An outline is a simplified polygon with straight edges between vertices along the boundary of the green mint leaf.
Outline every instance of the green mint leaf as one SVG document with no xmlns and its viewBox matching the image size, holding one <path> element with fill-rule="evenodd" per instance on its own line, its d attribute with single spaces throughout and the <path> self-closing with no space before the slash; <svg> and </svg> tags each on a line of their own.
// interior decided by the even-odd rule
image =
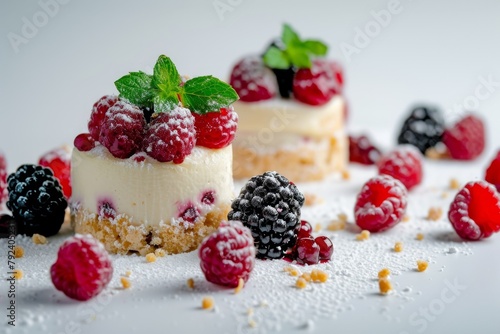
<svg viewBox="0 0 500 334">
<path fill-rule="evenodd" d="M 168 94 L 161 92 L 161 93 L 155 96 L 154 96 L 153 100 L 154 108 L 154 112 L 157 113 L 168 112 L 173 110 L 179 105 L 179 101 L 177 95 L 178 94 Z"/>
<path fill-rule="evenodd" d="M 290 25 L 284 23 L 282 35 L 282 39 L 283 43 L 287 46 L 294 42 L 299 41 L 300 41 L 300 38 L 296 32 L 292 29 Z"/>
<path fill-rule="evenodd" d="M 297 67 L 298 68 L 311 68 L 312 64 L 311 60 L 307 51 L 303 48 L 289 48 L 287 51 L 289 57 L 293 65 Z"/>
<path fill-rule="evenodd" d="M 152 86 L 153 88 L 165 93 L 175 92 L 179 92 L 180 88 L 181 78 L 177 70 L 175 65 L 170 58 L 162 55 L 158 58 L 154 68 L 154 72 L 152 80 Z"/>
<path fill-rule="evenodd" d="M 327 45 L 322 42 L 318 40 L 307 40 L 303 42 L 303 47 L 308 50 L 311 54 L 318 56 L 325 56 L 327 53 L 328 49 Z"/>
<path fill-rule="evenodd" d="M 115 85 L 120 94 L 120 98 L 121 97 L 127 100 L 136 105 L 141 106 L 145 106 L 151 103 L 153 97 L 153 93 L 151 90 L 151 85 L 152 77 L 144 72 L 138 71 L 140 72 L 132 72 L 115 81 Z"/>
<path fill-rule="evenodd" d="M 277 48 L 277 47 L 271 46 L 266 52 L 263 57 L 264 64 L 271 68 L 282 69 L 287 69 L 291 66 L 290 61 L 284 51 Z"/>
<path fill-rule="evenodd" d="M 212 76 L 201 76 L 186 81 L 181 92 L 181 100 L 184 106 L 194 112 L 201 114 L 213 111 L 217 111 L 223 107 L 227 107 L 238 99 L 238 95 L 232 87 L 226 83 Z"/>
</svg>

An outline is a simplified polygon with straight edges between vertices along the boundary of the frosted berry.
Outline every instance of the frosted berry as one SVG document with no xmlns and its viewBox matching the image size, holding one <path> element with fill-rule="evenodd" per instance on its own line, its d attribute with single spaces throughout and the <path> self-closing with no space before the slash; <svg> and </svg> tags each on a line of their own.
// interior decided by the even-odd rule
<svg viewBox="0 0 500 334">
<path fill-rule="evenodd" d="M 247 281 L 255 265 L 255 258 L 256 252 L 250 230 L 238 221 L 223 222 L 220 225 L 219 229 L 204 239 L 199 249 L 200 266 L 207 280 L 215 284 L 230 287 L 236 287 L 240 279 Z"/>
<path fill-rule="evenodd" d="M 276 79 L 271 71 L 265 67 L 261 58 L 257 56 L 251 56 L 243 59 L 235 65 L 232 71 L 230 79 L 230 84 L 236 91 L 243 102 L 252 102 L 270 99 L 276 95 Z"/>
<path fill-rule="evenodd" d="M 74 141 L 74 145 L 79 151 L 86 152 L 91 150 L 96 146 L 96 142 L 95 141 L 90 134 L 86 133 L 82 133 L 75 137 Z"/>
<path fill-rule="evenodd" d="M 238 117 L 232 106 L 227 108 L 221 108 L 220 112 L 211 112 L 201 115 L 202 114 L 193 113 L 195 121 L 196 135 L 196 145 L 216 149 L 222 148 L 228 146 L 233 140 L 235 136 L 237 127 Z"/>
<path fill-rule="evenodd" d="M 472 160 L 479 156 L 483 151 L 485 147 L 485 130 L 484 125 L 481 119 L 474 115 L 468 115 L 463 118 L 452 127 L 445 130 L 443 136 L 443 142 L 446 146 L 452 158 L 459 160 Z"/>
<path fill-rule="evenodd" d="M 362 229 L 372 232 L 381 232 L 390 228 L 400 222 L 404 215 L 407 205 L 407 189 L 400 181 L 388 175 L 379 175 L 367 181 L 363 187 L 357 197 L 354 210 L 356 224 Z"/>
<path fill-rule="evenodd" d="M 71 185 L 71 178 L 70 174 L 71 166 L 71 152 L 70 148 L 65 146 L 53 150 L 43 155 L 39 160 L 38 164 L 51 169 L 53 173 L 55 178 L 57 178 L 62 188 L 64 195 L 67 199 L 71 197 L 72 190 Z"/>
<path fill-rule="evenodd" d="M 94 104 L 88 124 L 88 128 L 89 132 L 96 142 L 99 140 L 100 133 L 102 124 L 104 120 L 104 117 L 109 108 L 113 106 L 116 102 L 120 101 L 118 97 L 113 95 L 106 95 L 101 98 Z"/>
<path fill-rule="evenodd" d="M 51 266 L 50 273 L 52 281 L 57 290 L 61 291 L 69 297 L 76 300 L 83 301 L 91 299 L 100 293 L 109 283 L 112 277 L 113 269 L 111 260 L 103 245 L 90 235 L 79 235 L 77 234 L 64 242 L 59 249 L 56 262 Z"/>
<path fill-rule="evenodd" d="M 380 174 L 384 174 L 392 176 L 402 182 L 408 190 L 409 190 L 421 183 L 423 176 L 423 166 L 422 162 L 423 158 L 420 152 L 411 145 L 400 145 L 393 151 L 383 156 L 377 163 Z"/>
<path fill-rule="evenodd" d="M 485 178 L 486 181 L 494 185 L 499 193 L 500 191 L 500 151 L 499 151 L 496 156 L 491 162 L 486 171 Z"/>
<path fill-rule="evenodd" d="M 315 59 L 310 69 L 299 69 L 296 74 L 293 81 L 293 92 L 296 99 L 304 103 L 311 105 L 322 105 L 328 102 L 336 94 L 340 92 L 339 84 L 336 77 L 327 61 L 323 59 Z"/>
<path fill-rule="evenodd" d="M 106 112 L 101 128 L 99 142 L 108 149 L 111 154 L 117 158 L 124 159 L 130 157 L 139 150 L 144 134 L 144 129 L 146 125 L 143 112 L 135 106 L 123 101 L 118 101 Z"/>
<path fill-rule="evenodd" d="M 4 155 L 1 151 L 0 154 L 0 210 L 7 199 L 8 195 L 7 188 L 7 176 L 8 174 L 7 169 L 7 165 L 6 160 Z"/>
<path fill-rule="evenodd" d="M 334 247 L 332 241 L 328 237 L 324 236 L 320 236 L 315 238 L 315 242 L 319 247 L 320 248 L 319 257 L 320 260 L 330 260 L 334 250 Z"/>
<path fill-rule="evenodd" d="M 366 165 L 372 165 L 376 163 L 379 159 L 381 155 L 380 150 L 372 144 L 369 138 L 364 135 L 359 136 L 349 136 L 349 161 L 358 163 Z"/>
<path fill-rule="evenodd" d="M 458 235 L 462 238 L 468 240 L 479 240 L 490 236 L 500 230 L 500 198 L 494 187 L 489 183 L 481 181 L 467 183 L 457 194 L 450 206 L 448 216 L 451 223 Z"/>
<path fill-rule="evenodd" d="M 295 248 L 295 257 L 298 263 L 302 264 L 306 264 L 310 265 L 318 263 L 320 258 L 320 248 L 319 246 L 312 237 L 307 237 L 309 238 L 304 238 L 298 239 Z"/>
<path fill-rule="evenodd" d="M 189 110 L 185 108 L 178 107 L 172 111 L 160 114 L 151 121 L 143 142 L 143 151 L 153 158 L 161 162 L 172 162 L 179 164 L 183 162 L 186 156 L 191 153 L 195 145 L 196 140 L 195 138 L 196 134 L 194 124 L 194 118 Z"/>
</svg>

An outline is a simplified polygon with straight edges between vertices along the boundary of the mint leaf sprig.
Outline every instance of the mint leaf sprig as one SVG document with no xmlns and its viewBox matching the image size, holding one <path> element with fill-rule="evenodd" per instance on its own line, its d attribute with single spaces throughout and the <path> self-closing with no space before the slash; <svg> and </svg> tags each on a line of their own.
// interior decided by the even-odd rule
<svg viewBox="0 0 500 334">
<path fill-rule="evenodd" d="M 161 55 L 156 63 L 153 71 L 153 75 L 149 75 L 143 72 L 132 72 L 115 81 L 115 85 L 121 97 L 140 107 L 149 107 L 153 106 L 155 113 L 167 112 L 173 110 L 180 104 L 194 112 L 200 114 L 204 114 L 208 112 L 218 111 L 222 108 L 228 106 L 234 102 L 239 98 L 234 89 L 226 83 L 212 76 L 205 76 L 193 78 L 188 80 L 183 84 L 181 77 L 175 65 L 169 57 Z"/>
<path fill-rule="evenodd" d="M 327 54 L 328 48 L 326 44 L 318 40 L 309 39 L 305 40 L 302 40 L 296 31 L 294 31 L 290 25 L 284 23 L 281 40 L 285 48 L 281 49 L 275 46 L 271 46 L 265 53 L 263 57 L 263 61 L 268 67 L 276 69 L 287 69 L 293 66 L 300 68 L 311 68 L 312 64 L 311 56 L 324 56 Z"/>
</svg>

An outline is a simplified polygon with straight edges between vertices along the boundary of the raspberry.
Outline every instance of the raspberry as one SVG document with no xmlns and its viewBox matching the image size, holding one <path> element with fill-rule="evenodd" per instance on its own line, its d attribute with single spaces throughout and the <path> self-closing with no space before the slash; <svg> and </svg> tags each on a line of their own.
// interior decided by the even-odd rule
<svg viewBox="0 0 500 334">
<path fill-rule="evenodd" d="M 276 80 L 271 71 L 265 67 L 261 58 L 256 56 L 251 56 L 243 59 L 236 64 L 233 68 L 230 79 L 230 84 L 236 91 L 243 102 L 252 102 L 270 99 L 276 95 Z"/>
<path fill-rule="evenodd" d="M 450 206 L 448 214 L 449 219 L 456 232 L 461 238 L 469 240 L 478 240 L 489 237 L 493 233 L 500 231 L 500 196 L 492 185 L 483 181 L 477 181 L 466 184 L 457 194 Z"/>
<path fill-rule="evenodd" d="M 320 247 L 315 241 L 312 237 L 308 237 L 304 238 L 298 239 L 297 243 L 295 247 L 295 257 L 298 263 L 302 264 L 306 264 L 310 265 L 318 263 L 320 258 Z"/>
<path fill-rule="evenodd" d="M 109 108 L 113 106 L 116 102 L 120 101 L 118 97 L 113 95 L 107 95 L 100 98 L 93 106 L 90 119 L 88 123 L 88 128 L 89 132 L 96 142 L 99 140 L 100 133 L 102 124 L 104 120 L 105 115 Z"/>
<path fill-rule="evenodd" d="M 91 299 L 100 293 L 108 284 L 112 278 L 113 270 L 111 259 L 101 243 L 89 235 L 79 235 L 77 234 L 64 242 L 59 249 L 57 260 L 51 267 L 50 273 L 52 281 L 57 290 L 61 291 L 69 297 L 76 300 L 83 301 Z"/>
<path fill-rule="evenodd" d="M 426 151 L 441 142 L 444 129 L 444 121 L 440 110 L 431 106 L 418 106 L 413 109 L 408 117 L 404 122 L 398 138 L 398 144 L 409 144 L 418 148 L 423 155 Z"/>
<path fill-rule="evenodd" d="M 339 85 L 330 65 L 325 59 L 317 59 L 313 61 L 312 69 L 299 69 L 296 74 L 293 81 L 293 92 L 296 99 L 304 103 L 312 105 L 322 105 L 326 103 L 336 94 L 340 91 Z"/>
<path fill-rule="evenodd" d="M 232 203 L 232 210 L 228 215 L 229 220 L 238 220 L 251 229 L 257 250 L 257 257 L 275 259 L 282 258 L 288 250 L 295 245 L 300 225 L 301 208 L 304 203 L 304 196 L 292 182 L 276 172 L 268 172 L 252 177 L 242 189 L 239 195 Z"/>
<path fill-rule="evenodd" d="M 100 143 L 107 148 L 114 157 L 122 159 L 128 158 L 138 151 L 144 135 L 144 129 L 146 125 L 143 113 L 140 109 L 128 103 L 122 101 L 118 101 L 106 112 L 102 124 L 99 139 Z"/>
<path fill-rule="evenodd" d="M 5 157 L 1 151 L 0 154 L 0 210 L 7 199 L 8 195 L 7 188 L 7 174 L 8 174 L 7 170 L 7 166 Z"/>
<path fill-rule="evenodd" d="M 357 137 L 355 136 L 349 136 L 349 158 L 350 162 L 354 162 L 366 165 L 372 165 L 376 163 L 379 159 L 381 155 L 380 150 L 373 145 L 368 137 L 363 135 Z"/>
<path fill-rule="evenodd" d="M 232 106 L 227 108 L 221 108 L 220 112 L 210 112 L 202 115 L 195 113 L 191 114 L 194 116 L 196 132 L 196 145 L 214 149 L 222 148 L 228 146 L 234 139 L 237 127 L 238 117 Z"/>
<path fill-rule="evenodd" d="M 53 150 L 43 155 L 39 160 L 38 164 L 51 169 L 53 173 L 55 178 L 57 178 L 62 188 L 62 190 L 66 199 L 70 198 L 72 193 L 70 173 L 71 167 L 71 152 L 69 147 L 64 146 Z"/>
<path fill-rule="evenodd" d="M 74 138 L 74 145 L 79 151 L 86 152 L 91 150 L 96 146 L 96 142 L 95 141 L 90 134 L 86 133 L 83 133 Z"/>
<path fill-rule="evenodd" d="M 455 124 L 453 127 L 445 130 L 443 136 L 443 142 L 446 146 L 452 158 L 459 160 L 471 160 L 479 156 L 483 151 L 485 147 L 485 129 L 482 120 L 474 115 L 468 115 Z"/>
<path fill-rule="evenodd" d="M 50 169 L 41 166 L 31 165 L 21 165 L 14 174 L 8 176 L 8 184 L 9 198 L 7 206 L 12 213 L 18 224 L 17 234 L 25 234 L 30 236 L 36 233 L 46 236 L 55 235 L 59 230 L 64 220 L 67 203 L 59 183 Z"/>
<path fill-rule="evenodd" d="M 394 178 L 388 175 L 379 175 L 367 181 L 358 194 L 354 210 L 356 224 L 362 229 L 372 232 L 381 232 L 390 228 L 400 222 L 404 215 L 407 204 L 407 190 L 401 182 Z"/>
<path fill-rule="evenodd" d="M 325 236 L 320 236 L 315 238 L 315 241 L 318 245 L 320 249 L 319 258 L 321 260 L 330 260 L 334 250 L 332 240 Z"/>
<path fill-rule="evenodd" d="M 180 164 L 184 161 L 185 157 L 189 155 L 195 146 L 195 138 L 196 134 L 194 124 L 194 118 L 189 110 L 185 108 L 179 107 L 168 113 L 162 113 L 151 121 L 143 142 L 143 150 L 151 157 L 161 162 L 168 162 L 172 161 L 176 164 Z"/>
<path fill-rule="evenodd" d="M 200 265 L 205 276 L 208 281 L 220 285 L 230 287 L 237 287 L 240 279 L 247 281 L 255 265 L 255 256 L 256 252 L 250 230 L 238 221 L 230 221 L 228 222 L 222 221 L 218 230 L 204 239 L 199 249 Z"/>
<path fill-rule="evenodd" d="M 406 187 L 409 190 L 421 183 L 423 175 L 422 156 L 419 151 L 410 145 L 400 145 L 393 151 L 383 156 L 377 163 L 380 174 L 384 174 L 392 176 L 402 182 Z"/>
<path fill-rule="evenodd" d="M 500 191 L 500 151 L 499 151 L 496 156 L 491 162 L 489 166 L 486 171 L 485 178 L 486 181 L 494 185 L 499 193 Z"/>
</svg>

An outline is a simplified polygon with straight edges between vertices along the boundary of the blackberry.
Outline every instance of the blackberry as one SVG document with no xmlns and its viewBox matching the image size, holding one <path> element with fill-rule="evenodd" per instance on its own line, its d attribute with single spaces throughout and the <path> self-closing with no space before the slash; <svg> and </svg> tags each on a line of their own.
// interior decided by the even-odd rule
<svg viewBox="0 0 500 334">
<path fill-rule="evenodd" d="M 285 177 L 275 172 L 268 172 L 251 178 L 242 189 L 239 195 L 232 203 L 232 209 L 228 215 L 228 219 L 240 221 L 251 230 L 257 250 L 257 258 L 263 258 L 278 259 L 283 257 L 287 251 L 293 247 L 297 240 L 297 234 L 300 228 L 300 222 L 301 208 L 304 203 L 304 197 L 297 187 Z"/>
<path fill-rule="evenodd" d="M 67 203 L 58 180 L 54 177 L 52 171 L 48 168 L 36 165 L 21 165 L 14 174 L 8 176 L 8 184 L 9 198 L 6 206 L 11 210 L 13 216 L 17 222 L 17 233 L 30 236 L 36 233 L 46 236 L 55 235 L 59 230 L 64 220 Z"/>
<path fill-rule="evenodd" d="M 417 106 L 412 111 L 408 118 L 404 122 L 402 129 L 398 137 L 398 144 L 410 144 L 416 147 L 425 155 L 426 150 L 441 142 L 445 126 L 443 118 L 439 109 L 428 106 Z"/>
</svg>

